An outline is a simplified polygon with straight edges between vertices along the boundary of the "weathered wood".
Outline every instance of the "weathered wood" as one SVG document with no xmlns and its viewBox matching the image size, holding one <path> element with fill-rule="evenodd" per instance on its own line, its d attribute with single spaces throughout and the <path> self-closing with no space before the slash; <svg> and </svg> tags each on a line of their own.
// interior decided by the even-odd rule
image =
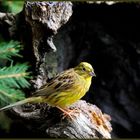
<svg viewBox="0 0 140 140">
<path fill-rule="evenodd" d="M 56 34 L 58 29 L 64 24 L 68 21 L 72 14 L 72 3 L 70 2 L 31 2 L 27 1 L 24 8 L 25 18 L 26 22 L 29 23 L 30 26 L 32 31 L 32 45 L 35 57 L 36 57 L 36 68 L 38 69 L 38 73 L 35 82 L 36 88 L 40 88 L 42 85 L 46 83 L 46 79 L 48 78 L 49 68 L 46 66 L 53 68 L 53 71 L 50 71 L 50 73 L 55 73 L 56 71 L 56 57 L 50 57 L 54 60 L 48 61 L 47 62 L 47 58 L 50 54 L 51 52 L 51 55 L 55 55 L 55 54 L 56 48 L 53 42 L 53 38 L 54 34 Z"/>
<path fill-rule="evenodd" d="M 26 107 L 27 106 L 22 107 L 14 108 L 14 113 L 19 117 L 24 120 L 24 121 L 27 125 L 27 126 L 31 131 L 44 132 L 49 136 L 54 138 L 78 138 L 82 139 L 95 138 L 111 138 L 110 131 L 111 133 L 112 128 L 110 122 L 111 119 L 109 115 L 105 114 L 103 114 L 101 110 L 96 106 L 88 103 L 85 101 L 81 100 L 70 106 L 70 110 L 71 109 L 75 111 L 72 115 L 71 113 L 73 119 L 72 119 L 68 116 L 64 117 L 63 113 L 57 109 L 49 107 L 47 104 L 42 104 L 38 105 L 38 108 L 36 105 L 32 105 L 32 108 Z M 31 124 L 34 122 L 34 125 Z"/>
</svg>

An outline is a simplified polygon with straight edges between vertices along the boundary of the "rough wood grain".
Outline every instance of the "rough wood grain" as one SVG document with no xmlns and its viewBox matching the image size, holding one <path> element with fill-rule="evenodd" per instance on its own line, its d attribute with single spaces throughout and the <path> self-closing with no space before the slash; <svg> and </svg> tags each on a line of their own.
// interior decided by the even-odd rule
<svg viewBox="0 0 140 140">
<path fill-rule="evenodd" d="M 39 70 L 36 78 L 35 81 L 36 88 L 40 88 L 42 85 L 46 83 L 46 80 L 48 76 L 49 75 L 45 72 L 49 73 L 49 68 L 46 66 L 53 67 L 54 67 L 55 70 L 56 68 L 55 62 L 56 60 L 55 56 L 50 58 L 54 59 L 50 61 L 47 61 L 48 57 L 50 54 L 53 55 L 56 53 L 51 53 L 56 51 L 56 48 L 53 42 L 53 38 L 54 34 L 56 34 L 58 29 L 64 24 L 68 21 L 72 14 L 72 3 L 70 2 L 31 2 L 27 1 L 24 8 L 25 15 L 25 19 L 27 23 L 29 23 L 30 26 L 32 31 L 32 45 L 35 57 L 36 57 L 36 68 Z M 50 71 L 51 74 L 53 72 L 51 71 Z M 48 77 L 51 78 L 52 76 Z M 47 66 L 46 63 L 46 61 L 47 62 Z"/>
<path fill-rule="evenodd" d="M 111 138 L 110 131 L 111 133 L 112 129 L 110 122 L 111 119 L 109 115 L 105 114 L 103 114 L 101 110 L 95 105 L 90 104 L 85 101 L 81 100 L 70 106 L 70 110 L 71 109 L 75 111 L 72 115 L 73 120 L 68 116 L 65 117 L 62 112 L 55 108 L 50 107 L 46 104 L 38 104 L 38 106 L 34 105 L 30 106 L 26 106 L 15 108 L 14 107 L 14 111 L 15 115 L 23 119 L 27 126 L 32 132 L 32 130 L 40 132 L 45 132 L 47 136 L 54 138 L 78 138 L 82 139 L 97 138 Z M 34 122 L 34 125 L 31 124 Z"/>
</svg>

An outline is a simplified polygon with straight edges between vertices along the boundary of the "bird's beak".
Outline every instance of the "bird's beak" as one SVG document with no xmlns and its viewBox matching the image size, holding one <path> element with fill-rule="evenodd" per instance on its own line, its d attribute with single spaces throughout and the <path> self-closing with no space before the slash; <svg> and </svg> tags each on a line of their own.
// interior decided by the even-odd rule
<svg viewBox="0 0 140 140">
<path fill-rule="evenodd" d="M 89 73 L 90 75 L 96 77 L 96 75 L 93 71 Z"/>
</svg>

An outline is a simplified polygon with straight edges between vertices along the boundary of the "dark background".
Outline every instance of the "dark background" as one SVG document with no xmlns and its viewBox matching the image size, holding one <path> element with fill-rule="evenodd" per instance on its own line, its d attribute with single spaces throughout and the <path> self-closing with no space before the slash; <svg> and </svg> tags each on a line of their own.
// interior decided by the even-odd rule
<svg viewBox="0 0 140 140">
<path fill-rule="evenodd" d="M 74 12 L 71 21 L 73 25 L 74 29 L 71 34 L 71 38 L 74 45 L 74 49 L 76 49 L 76 58 L 73 58 L 72 63 L 76 64 L 81 61 L 86 61 L 90 62 L 93 66 L 95 70 L 97 77 L 93 80 L 92 85 L 88 94 L 83 98 L 90 102 L 97 105 L 104 112 L 110 115 L 112 119 L 112 125 L 113 129 L 112 133 L 112 137 L 129 138 L 136 138 L 140 137 L 140 132 L 139 134 L 140 126 L 140 74 L 140 3 L 120 3 L 112 5 L 100 4 L 95 4 L 91 5 L 87 4 L 74 6 Z"/>
</svg>

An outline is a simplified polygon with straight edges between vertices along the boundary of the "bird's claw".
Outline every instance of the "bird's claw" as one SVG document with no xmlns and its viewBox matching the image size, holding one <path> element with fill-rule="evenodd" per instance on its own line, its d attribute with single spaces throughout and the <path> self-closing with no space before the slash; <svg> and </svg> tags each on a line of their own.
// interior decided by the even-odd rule
<svg viewBox="0 0 140 140">
<path fill-rule="evenodd" d="M 74 118 L 72 117 L 76 114 L 74 113 L 80 113 L 80 110 L 76 109 L 63 109 L 59 107 L 56 108 L 58 108 L 63 112 L 63 116 L 62 119 L 64 119 L 68 116 L 69 117 L 73 120 Z"/>
</svg>

